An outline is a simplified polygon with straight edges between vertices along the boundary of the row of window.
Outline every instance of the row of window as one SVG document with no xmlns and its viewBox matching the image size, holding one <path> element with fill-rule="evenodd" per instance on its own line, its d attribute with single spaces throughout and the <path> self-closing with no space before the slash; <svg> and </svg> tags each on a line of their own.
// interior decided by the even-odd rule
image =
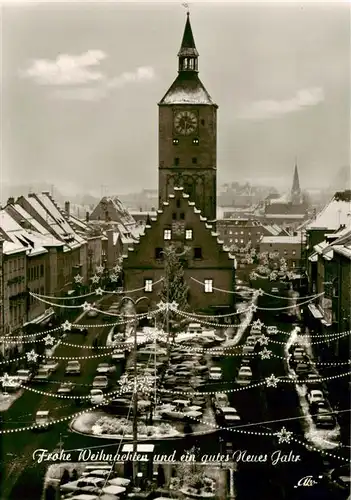
<svg viewBox="0 0 351 500">
<path fill-rule="evenodd" d="M 193 138 L 192 143 L 195 145 L 199 145 L 199 139 L 197 138 Z M 179 143 L 179 139 L 177 138 L 173 138 L 173 145 L 178 145 Z"/>
<path fill-rule="evenodd" d="M 213 291 L 213 280 L 211 279 L 205 279 L 204 282 L 204 292 L 207 293 L 212 293 Z M 147 292 L 151 293 L 153 290 L 153 280 L 149 278 L 148 278 L 144 280 L 144 291 Z"/>
<path fill-rule="evenodd" d="M 17 325 L 17 324 L 22 322 L 23 316 L 23 308 L 22 304 L 10 304 L 9 317 L 10 315 L 10 324 L 13 326 Z"/>
<path fill-rule="evenodd" d="M 180 159 L 179 157 L 175 157 L 173 161 L 173 165 L 175 166 L 179 166 L 180 164 Z M 197 158 L 198 157 L 192 157 L 192 164 L 196 164 L 198 163 Z"/>
<path fill-rule="evenodd" d="M 244 231 L 239 231 L 241 232 L 235 231 L 234 234 L 232 230 L 229 230 L 229 232 L 226 230 L 224 230 L 224 235 L 228 235 L 227 234 L 231 235 L 235 234 L 233 235 L 244 235 Z M 256 232 L 258 233 L 254 233 L 258 236 L 262 235 L 261 234 L 260 232 Z M 247 232 L 249 233 L 245 233 L 249 236 L 251 236 L 251 232 Z"/>
<path fill-rule="evenodd" d="M 8 272 L 10 273 L 18 271 L 23 270 L 25 265 L 25 258 L 23 257 L 19 257 L 21 258 L 12 258 L 12 259 L 8 261 Z"/>
<path fill-rule="evenodd" d="M 32 281 L 44 276 L 44 266 L 42 263 L 41 265 L 30 267 L 27 271 L 27 279 L 28 281 Z"/>
<path fill-rule="evenodd" d="M 172 240 L 172 230 L 170 229 L 164 229 L 164 240 Z M 186 229 L 185 232 L 185 239 L 188 240 L 192 240 L 193 238 L 193 230 L 191 229 Z"/>
</svg>

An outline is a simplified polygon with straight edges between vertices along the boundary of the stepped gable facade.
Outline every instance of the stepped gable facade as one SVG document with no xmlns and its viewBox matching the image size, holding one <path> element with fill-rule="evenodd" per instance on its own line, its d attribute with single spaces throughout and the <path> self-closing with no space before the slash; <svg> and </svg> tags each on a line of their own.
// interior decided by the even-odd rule
<svg viewBox="0 0 351 500">
<path fill-rule="evenodd" d="M 123 265 L 124 273 L 124 290 L 131 290 L 139 289 L 138 293 L 133 293 L 132 297 L 148 296 L 150 305 L 159 302 L 159 295 L 162 288 L 162 282 L 157 283 L 165 274 L 165 256 L 162 252 L 171 245 L 176 248 L 177 254 L 185 253 L 181 258 L 184 270 L 184 278 L 189 288 L 188 301 L 190 310 L 195 311 L 203 310 L 216 312 L 221 311 L 225 313 L 234 306 L 234 294 L 225 292 L 234 289 L 235 271 L 235 258 L 223 245 L 214 228 L 201 213 L 182 188 L 175 188 L 174 193 L 170 194 L 167 201 L 163 202 L 163 208 L 157 211 L 157 217 L 151 218 L 151 225 L 146 225 L 144 234 L 140 237 L 139 242 L 129 249 L 128 254 L 124 259 Z"/>
</svg>

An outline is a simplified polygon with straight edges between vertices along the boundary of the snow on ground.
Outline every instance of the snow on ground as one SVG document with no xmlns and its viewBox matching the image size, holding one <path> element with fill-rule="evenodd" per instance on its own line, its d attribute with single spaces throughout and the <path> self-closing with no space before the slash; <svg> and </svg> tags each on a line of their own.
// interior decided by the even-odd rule
<svg viewBox="0 0 351 500">
<path fill-rule="evenodd" d="M 12 393 L 1 392 L 0 395 L 0 412 L 7 411 L 16 400 L 20 397 L 21 397 L 24 391 L 23 390 L 19 390 L 19 391 Z"/>
<path fill-rule="evenodd" d="M 228 347 L 237 345 L 240 341 L 251 322 L 253 317 L 253 312 L 250 308 L 246 313 L 243 320 L 240 325 L 235 335 L 232 339 L 228 339 L 221 345 L 224 347 Z M 257 304 L 258 294 L 258 290 L 253 293 L 251 304 L 255 305 Z"/>
<path fill-rule="evenodd" d="M 299 397 L 300 405 L 304 418 L 302 421 L 302 427 L 304 431 L 305 439 L 311 444 L 318 448 L 325 449 L 333 449 L 339 446 L 340 430 L 339 426 L 337 424 L 334 429 L 318 429 L 315 424 L 310 414 L 309 405 L 306 398 L 307 388 L 305 384 L 296 384 L 296 390 Z M 286 359 L 289 355 L 289 349 L 292 344 L 298 343 L 305 347 L 308 354 L 312 354 L 310 345 L 307 338 L 299 335 L 298 334 L 300 330 L 298 327 L 292 331 L 290 336 L 285 345 L 284 350 Z M 287 364 L 288 371 L 290 376 L 295 376 L 295 371 L 291 369 L 289 363 Z"/>
</svg>

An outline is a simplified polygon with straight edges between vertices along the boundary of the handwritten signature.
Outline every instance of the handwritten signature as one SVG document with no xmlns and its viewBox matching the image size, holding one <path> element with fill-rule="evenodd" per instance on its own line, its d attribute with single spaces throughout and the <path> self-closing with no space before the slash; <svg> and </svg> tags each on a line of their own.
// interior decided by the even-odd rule
<svg viewBox="0 0 351 500">
<path fill-rule="evenodd" d="M 318 483 L 313 477 L 314 476 L 305 476 L 301 478 L 300 478 L 294 488 L 303 487 L 312 487 Z"/>
</svg>

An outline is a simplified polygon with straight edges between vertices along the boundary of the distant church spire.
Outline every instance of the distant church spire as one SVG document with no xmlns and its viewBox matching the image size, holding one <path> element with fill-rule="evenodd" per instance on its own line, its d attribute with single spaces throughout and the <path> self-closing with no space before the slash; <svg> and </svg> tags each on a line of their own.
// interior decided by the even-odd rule
<svg viewBox="0 0 351 500">
<path fill-rule="evenodd" d="M 295 159 L 295 167 L 294 171 L 293 182 L 291 192 L 291 200 L 293 205 L 300 204 L 302 200 L 301 199 L 301 192 L 298 171 L 297 162 Z"/>
<path fill-rule="evenodd" d="M 178 58 L 179 62 L 178 71 L 181 72 L 198 72 L 198 58 L 199 54 L 196 48 L 191 26 L 190 21 L 190 14 L 188 10 L 187 16 L 181 47 L 178 53 Z"/>
</svg>

